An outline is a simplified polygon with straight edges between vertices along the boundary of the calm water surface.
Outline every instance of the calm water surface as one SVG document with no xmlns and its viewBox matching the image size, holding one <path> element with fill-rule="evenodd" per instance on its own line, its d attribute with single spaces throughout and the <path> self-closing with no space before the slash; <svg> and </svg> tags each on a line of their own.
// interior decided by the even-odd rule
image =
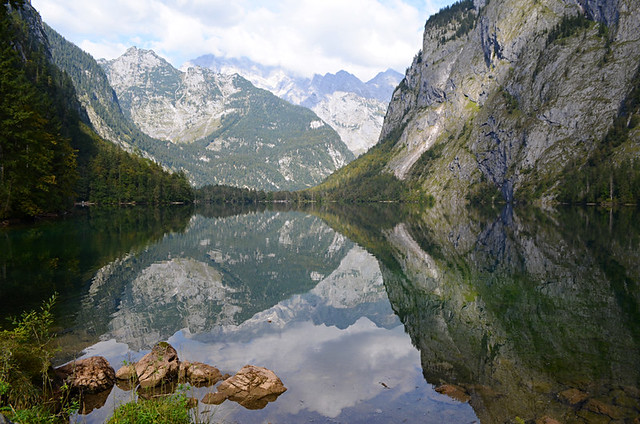
<svg viewBox="0 0 640 424">
<path fill-rule="evenodd" d="M 289 390 L 262 410 L 250 411 L 229 400 L 219 406 L 201 406 L 199 413 L 217 422 L 349 422 L 498 423 L 554 418 L 562 422 L 631 422 L 640 415 L 640 218 L 634 210 L 563 209 L 551 212 L 520 210 L 478 214 L 465 211 L 403 210 L 393 207 L 316 208 L 302 211 L 169 208 L 92 209 L 65 220 L 27 227 L 0 230 L 0 308 L 4 317 L 36 306 L 55 291 L 60 294 L 57 311 L 61 345 L 60 364 L 77 356 L 103 355 L 116 367 L 144 356 L 157 341 L 169 341 L 183 360 L 209 362 L 230 375 L 247 363 L 271 368 Z M 115 387 L 90 414 L 72 417 L 75 422 L 101 423 L 108 418 L 116 406 L 136 396 Z M 587 397 L 573 406 L 563 394 L 574 388 Z M 450 397 L 434 390 L 443 384 L 458 391 Z M 201 398 L 210 388 L 190 389 L 190 395 Z"/>
</svg>

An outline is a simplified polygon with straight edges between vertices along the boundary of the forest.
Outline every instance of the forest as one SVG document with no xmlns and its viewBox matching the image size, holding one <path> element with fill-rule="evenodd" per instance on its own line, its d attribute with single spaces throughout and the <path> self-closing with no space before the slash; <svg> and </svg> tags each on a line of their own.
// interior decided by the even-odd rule
<svg viewBox="0 0 640 424">
<path fill-rule="evenodd" d="M 100 203 L 141 203 L 187 202 L 192 200 L 193 194 L 186 176 L 182 173 L 172 174 L 151 161 L 126 152 L 98 137 L 90 128 L 86 114 L 78 102 L 71 80 L 51 62 L 41 34 L 35 34 L 29 24 L 29 11 L 22 9 L 23 1 L 15 0 L 0 6 L 0 219 L 23 218 L 59 213 L 68 210 L 77 201 L 88 201 Z"/>
</svg>

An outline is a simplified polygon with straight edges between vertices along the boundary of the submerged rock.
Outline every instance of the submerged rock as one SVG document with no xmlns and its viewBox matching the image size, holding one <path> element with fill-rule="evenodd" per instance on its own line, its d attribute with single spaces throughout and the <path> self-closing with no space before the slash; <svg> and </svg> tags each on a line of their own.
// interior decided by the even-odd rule
<svg viewBox="0 0 640 424">
<path fill-rule="evenodd" d="M 149 400 L 168 397 L 175 393 L 178 388 L 177 380 L 172 380 L 170 381 L 163 381 L 159 384 L 155 386 L 149 386 L 145 387 L 141 386 L 138 386 L 136 392 L 139 398 Z"/>
<path fill-rule="evenodd" d="M 601 415 L 605 415 L 613 419 L 622 419 L 623 415 L 620 410 L 616 407 L 595 399 L 589 399 L 584 406 L 584 409 Z"/>
<path fill-rule="evenodd" d="M 280 379 L 272 371 L 265 368 L 250 365 L 246 365 L 236 374 L 220 384 L 216 393 L 209 393 L 201 402 L 211 404 L 219 404 L 228 399 L 236 402 L 248 409 L 262 409 L 270 402 L 276 401 L 277 397 L 287 390 Z"/>
<path fill-rule="evenodd" d="M 470 400 L 470 396 L 466 390 L 462 387 L 456 385 L 450 384 L 445 384 L 434 388 L 436 392 L 446 395 L 458 401 L 465 403 Z"/>
<path fill-rule="evenodd" d="M 548 416 L 543 416 L 545 417 L 540 418 L 535 421 L 536 424 L 562 424 L 557 420 Z"/>
<path fill-rule="evenodd" d="M 81 397 L 80 406 L 78 413 L 82 415 L 86 415 L 97 409 L 101 408 L 106 404 L 107 400 L 113 389 L 113 387 L 110 388 L 97 393 L 85 394 Z"/>
<path fill-rule="evenodd" d="M 60 367 L 55 370 L 56 374 L 67 384 L 73 389 L 78 390 L 82 393 L 98 393 L 112 388 L 115 382 L 115 371 L 104 357 L 100 356 L 95 356 L 88 358 L 74 361 Z"/>
<path fill-rule="evenodd" d="M 206 404 L 219 405 L 224 402 L 227 398 L 224 393 L 218 392 L 214 392 L 216 393 L 207 393 L 202 400 L 202 403 Z"/>
<path fill-rule="evenodd" d="M 558 394 L 558 398 L 562 401 L 567 403 L 571 405 L 577 405 L 585 401 L 589 396 L 588 394 L 577 389 L 571 388 L 559 393 Z"/>
<path fill-rule="evenodd" d="M 178 378 L 179 362 L 176 350 L 169 344 L 165 342 L 160 342 L 153 347 L 151 352 L 144 356 L 141 360 L 136 363 L 135 368 L 139 383 L 142 388 L 154 387 L 164 382 L 169 382 Z"/>
</svg>

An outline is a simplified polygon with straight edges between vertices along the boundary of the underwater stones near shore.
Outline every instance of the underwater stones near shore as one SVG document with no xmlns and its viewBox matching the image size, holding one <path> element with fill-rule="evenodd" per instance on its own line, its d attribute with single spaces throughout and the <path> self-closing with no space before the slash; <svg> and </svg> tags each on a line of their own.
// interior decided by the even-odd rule
<svg viewBox="0 0 640 424">
<path fill-rule="evenodd" d="M 585 401 L 589 396 L 588 394 L 574 388 L 570 388 L 557 394 L 560 400 L 573 406 L 577 405 Z"/>
<path fill-rule="evenodd" d="M 562 424 L 557 420 L 548 416 L 543 416 L 545 417 L 540 418 L 535 421 L 535 424 Z"/>
<path fill-rule="evenodd" d="M 585 403 L 584 409 L 594 413 L 607 416 L 613 419 L 621 419 L 623 416 L 620 410 L 616 406 L 607 404 L 603 402 L 596 399 L 590 399 Z"/>
<path fill-rule="evenodd" d="M 634 424 L 640 424 L 640 392 L 636 387 L 611 387 L 604 391 L 598 391 L 598 393 L 590 393 L 574 388 L 567 389 L 557 394 L 558 399 L 564 403 L 570 405 L 575 412 L 575 416 L 582 420 L 590 423 L 631 422 L 630 419 L 635 419 Z"/>
<path fill-rule="evenodd" d="M 435 388 L 435 392 L 449 396 L 449 397 L 464 403 L 469 402 L 470 396 L 467 391 L 467 390 L 460 386 L 455 385 L 451 384 L 444 384 Z"/>
<path fill-rule="evenodd" d="M 111 389 L 115 382 L 116 378 L 115 371 L 104 357 L 99 356 L 77 360 L 60 367 L 55 370 L 57 375 L 67 384 L 73 389 L 80 391 L 82 393 L 96 393 Z"/>
<path fill-rule="evenodd" d="M 206 395 L 202 402 L 206 404 L 219 404 L 228 399 L 236 402 L 248 409 L 262 409 L 270 402 L 274 401 L 283 393 L 287 390 L 280 379 L 272 371 L 265 368 L 249 365 L 245 365 L 238 373 L 222 382 L 218 387 L 217 393 L 210 393 Z"/>
</svg>

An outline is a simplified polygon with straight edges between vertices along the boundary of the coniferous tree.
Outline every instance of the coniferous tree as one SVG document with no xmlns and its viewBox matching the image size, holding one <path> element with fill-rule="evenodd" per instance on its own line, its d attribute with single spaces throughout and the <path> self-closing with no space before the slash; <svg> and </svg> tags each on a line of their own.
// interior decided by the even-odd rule
<svg viewBox="0 0 640 424">
<path fill-rule="evenodd" d="M 11 216 L 31 216 L 63 209 L 72 201 L 72 188 L 76 178 L 75 154 L 70 145 L 70 140 L 61 134 L 61 125 L 47 91 L 56 89 L 43 53 L 31 48 L 27 32 L 16 16 L 15 7 L 21 2 L 13 1 L 11 8 L 4 4 L 0 9 L 0 218 Z"/>
</svg>

